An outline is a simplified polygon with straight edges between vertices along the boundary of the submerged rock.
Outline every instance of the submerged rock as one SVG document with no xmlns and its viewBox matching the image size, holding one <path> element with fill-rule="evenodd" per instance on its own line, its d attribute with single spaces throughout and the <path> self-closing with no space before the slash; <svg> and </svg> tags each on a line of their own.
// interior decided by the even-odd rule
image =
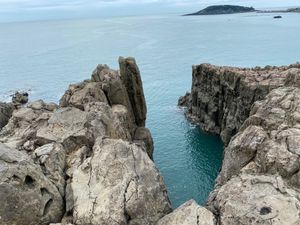
<svg viewBox="0 0 300 225">
<path fill-rule="evenodd" d="M 27 92 L 16 92 L 16 93 L 12 95 L 12 103 L 16 105 L 22 105 L 27 103 L 28 101 L 28 96 L 29 96 Z"/>
</svg>

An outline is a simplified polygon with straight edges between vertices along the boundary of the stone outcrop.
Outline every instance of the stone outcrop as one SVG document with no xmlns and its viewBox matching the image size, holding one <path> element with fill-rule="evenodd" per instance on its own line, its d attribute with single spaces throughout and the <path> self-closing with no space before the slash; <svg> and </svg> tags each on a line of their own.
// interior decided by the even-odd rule
<svg viewBox="0 0 300 225">
<path fill-rule="evenodd" d="M 198 205 L 194 200 L 190 200 L 182 205 L 171 213 L 167 215 L 158 221 L 157 225 L 214 225 L 216 224 L 216 220 L 214 216 L 210 211 L 203 207 Z"/>
<path fill-rule="evenodd" d="M 12 115 L 13 110 L 14 108 L 12 104 L 9 104 L 0 102 L 0 131 L 8 122 L 8 121 Z"/>
<path fill-rule="evenodd" d="M 248 118 L 252 106 L 255 101 L 264 99 L 269 92 L 274 89 L 285 85 L 292 86 L 298 86 L 300 77 L 300 64 L 296 64 L 283 67 L 272 67 L 268 66 L 264 68 L 257 67 L 252 69 L 246 68 L 222 67 L 215 66 L 208 64 L 202 64 L 197 66 L 193 66 L 193 78 L 191 92 L 187 94 L 179 99 L 179 105 L 187 107 L 186 114 L 190 120 L 198 124 L 205 131 L 220 135 L 225 144 L 229 143 L 231 137 L 236 134 L 243 123 Z"/>
<path fill-rule="evenodd" d="M 15 92 L 16 93 L 12 95 L 12 103 L 15 105 L 22 105 L 28 103 L 29 98 L 29 94 L 26 92 L 17 92 L 19 91 Z"/>
<path fill-rule="evenodd" d="M 300 140 L 300 89 L 293 87 L 283 87 L 274 90 L 262 101 L 256 102 L 253 107 L 250 116 L 245 122 L 238 133 L 232 139 L 226 149 L 221 172 L 217 181 L 217 185 L 214 191 L 211 195 L 209 204 L 215 212 L 219 213 L 222 224 L 299 224 L 300 220 L 299 214 L 300 210 Z"/>
<path fill-rule="evenodd" d="M 150 131 L 145 127 L 146 113 L 146 105 L 139 70 L 133 58 L 120 58 L 120 71 L 114 70 L 105 65 L 99 65 L 92 75 L 91 79 L 70 86 L 61 99 L 59 105 L 52 103 L 46 103 L 41 100 L 17 108 L 11 113 L 11 117 L 6 125 L 0 132 L 0 200 L 2 205 L 0 211 L 0 224 L 32 225 L 56 223 L 62 224 L 87 225 L 120 225 L 154 225 L 161 218 L 172 210 L 162 177 L 151 159 L 153 151 L 153 142 Z"/>
<path fill-rule="evenodd" d="M 224 141 L 231 139 L 225 150 L 222 168 L 217 180 L 215 188 L 209 197 L 207 205 L 217 218 L 218 223 L 223 225 L 240 224 L 278 224 L 296 225 L 300 224 L 300 140 L 300 114 L 299 63 L 286 67 L 267 67 L 263 69 L 258 68 L 250 70 L 204 65 L 194 68 L 192 92 L 179 100 L 187 107 L 187 116 L 200 124 L 205 129 L 221 135 Z"/>
<path fill-rule="evenodd" d="M 0 224 L 3 225 L 13 225 L 11 224 L 24 225 L 48 224 L 51 222 L 59 222 L 64 213 L 63 204 L 63 199 L 57 188 L 44 174 L 41 168 L 33 162 L 31 158 L 25 153 L 10 148 L 5 145 L 0 143 L 0 197 L 1 201 L 0 214 Z"/>
</svg>

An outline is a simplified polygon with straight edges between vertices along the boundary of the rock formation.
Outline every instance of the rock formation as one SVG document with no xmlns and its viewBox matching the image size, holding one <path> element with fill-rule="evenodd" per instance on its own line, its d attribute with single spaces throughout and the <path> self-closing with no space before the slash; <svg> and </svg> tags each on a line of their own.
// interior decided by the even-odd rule
<svg viewBox="0 0 300 225">
<path fill-rule="evenodd" d="M 210 211 L 205 208 L 198 205 L 194 200 L 190 200 L 182 205 L 171 213 L 167 215 L 160 220 L 158 221 L 157 225 L 214 225 L 216 224 L 216 220 L 214 216 Z"/>
<path fill-rule="evenodd" d="M 274 89 L 285 85 L 290 86 L 299 86 L 300 63 L 288 66 L 278 67 L 272 67 L 268 66 L 264 68 L 257 67 L 252 69 L 246 68 L 222 67 L 215 66 L 208 64 L 202 64 L 197 66 L 193 66 L 193 78 L 191 92 L 187 94 L 179 99 L 179 105 L 187 107 L 186 116 L 192 121 L 198 124 L 205 131 L 220 135 L 225 144 L 229 143 L 231 137 L 235 135 L 243 123 L 248 118 L 252 106 L 255 101 L 264 99 L 269 92 Z"/>
<path fill-rule="evenodd" d="M 16 105 L 22 105 L 27 103 L 29 99 L 29 94 L 26 92 L 17 92 L 19 91 L 15 92 L 16 93 L 12 95 L 12 103 Z"/>
<path fill-rule="evenodd" d="M 10 111 L 8 105 L 1 103 L 1 126 L 5 126 L 0 130 L 0 199 L 1 203 L 0 220 L 0 225 L 41 225 L 53 223 L 81 225 L 121 225 L 153 225 L 172 210 L 162 177 L 151 159 L 153 151 L 153 142 L 150 131 L 145 127 L 146 113 L 146 105 L 139 70 L 133 58 L 120 58 L 120 71 L 114 70 L 105 65 L 99 65 L 93 73 L 91 79 L 80 83 L 71 85 L 62 97 L 59 104 L 36 101 Z"/>
<path fill-rule="evenodd" d="M 14 108 L 12 104 L 9 104 L 0 102 L 0 131 L 8 122 L 8 121 L 12 115 L 13 110 Z"/>
<path fill-rule="evenodd" d="M 216 181 L 216 185 L 208 200 L 208 207 L 215 215 L 219 224 L 225 225 L 238 224 L 278 224 L 296 225 L 300 224 L 300 118 L 300 91 L 299 87 L 300 65 L 296 64 L 286 67 L 272 67 L 249 69 L 243 69 L 224 67 L 218 67 L 205 64 L 194 67 L 192 92 L 178 101 L 187 107 L 187 116 L 206 130 L 220 135 L 224 141 L 229 143 L 225 150 L 222 168 Z"/>
</svg>

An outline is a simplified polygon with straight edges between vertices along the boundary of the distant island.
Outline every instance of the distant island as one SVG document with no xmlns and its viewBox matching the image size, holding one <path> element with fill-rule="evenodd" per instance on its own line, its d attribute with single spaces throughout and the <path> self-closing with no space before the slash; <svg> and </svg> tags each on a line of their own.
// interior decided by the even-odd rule
<svg viewBox="0 0 300 225">
<path fill-rule="evenodd" d="M 285 9 L 281 10 L 256 10 L 256 9 L 252 7 L 248 7 L 233 5 L 212 5 L 214 6 L 209 6 L 197 12 L 183 15 L 184 16 L 188 16 L 207 15 L 211 15 L 228 14 L 245 13 L 249 12 L 266 13 L 300 13 L 300 7 L 294 8 Z"/>
<path fill-rule="evenodd" d="M 252 7 L 248 7 L 233 5 L 212 5 L 214 6 L 210 6 L 204 9 L 194 13 L 182 15 L 184 16 L 203 15 L 211 15 L 228 14 L 242 13 L 251 12 L 255 12 L 256 10 Z"/>
</svg>

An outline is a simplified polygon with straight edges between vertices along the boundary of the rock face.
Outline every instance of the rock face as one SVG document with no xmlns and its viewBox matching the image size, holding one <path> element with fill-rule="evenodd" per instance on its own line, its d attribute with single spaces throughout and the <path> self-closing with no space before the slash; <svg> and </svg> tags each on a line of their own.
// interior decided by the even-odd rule
<svg viewBox="0 0 300 225">
<path fill-rule="evenodd" d="M 215 225 L 216 221 L 214 215 L 210 211 L 205 208 L 198 205 L 194 200 L 190 200 L 182 205 L 171 213 L 167 215 L 160 220 L 158 221 L 157 225 Z"/>
<path fill-rule="evenodd" d="M 193 79 L 191 93 L 187 93 L 186 96 L 180 98 L 179 105 L 187 107 L 186 115 L 189 119 L 198 124 L 203 130 L 220 135 L 225 144 L 229 143 L 231 137 L 236 134 L 243 123 L 248 117 L 252 106 L 255 101 L 264 99 L 269 92 L 274 89 L 285 85 L 290 86 L 297 86 L 300 84 L 299 80 L 300 70 L 300 64 L 296 64 L 285 67 L 275 67 L 255 68 L 251 69 L 245 68 L 223 67 L 214 66 L 209 64 L 203 64 L 193 67 Z"/>
<path fill-rule="evenodd" d="M 250 70 L 202 65 L 194 68 L 192 93 L 178 100 L 187 106 L 187 116 L 197 122 L 205 129 L 221 135 L 224 141 L 231 139 L 225 150 L 222 168 L 216 182 L 215 190 L 209 195 L 208 207 L 216 216 L 219 223 L 223 225 L 240 224 L 281 224 L 296 225 L 300 224 L 300 151 L 300 114 L 299 63 L 286 67 L 269 67 L 262 69 L 257 68 Z"/>
<path fill-rule="evenodd" d="M 299 197 L 300 183 L 300 116 L 300 89 L 292 87 L 284 87 L 273 90 L 263 101 L 256 102 L 253 107 L 250 116 L 245 122 L 238 133 L 233 137 L 225 151 L 222 169 L 218 179 L 216 188 L 211 195 L 209 204 L 215 212 L 219 213 L 222 224 L 299 224 L 300 201 Z"/>
<path fill-rule="evenodd" d="M 116 224 L 131 225 L 153 225 L 161 218 L 172 210 L 163 180 L 151 159 L 153 151 L 153 142 L 150 131 L 145 127 L 146 113 L 146 107 L 139 70 L 133 58 L 120 58 L 120 72 L 112 69 L 105 65 L 99 65 L 92 75 L 91 79 L 78 84 L 71 85 L 61 99 L 59 105 L 52 103 L 48 104 L 40 100 L 14 110 L 7 124 L 0 132 L 0 199 L 2 206 L 0 210 L 0 224 L 32 225 L 56 223 L 82 225 L 112 225 Z"/>
<path fill-rule="evenodd" d="M 14 108 L 12 104 L 9 104 L 0 102 L 0 131 L 8 122 L 8 121 L 12 114 Z"/>
<path fill-rule="evenodd" d="M 3 225 L 12 225 L 11 224 L 24 225 L 49 224 L 51 222 L 59 222 L 63 214 L 63 199 L 55 185 L 49 180 L 46 177 L 43 173 L 41 168 L 34 163 L 27 154 L 7 147 L 6 145 L 0 143 L 0 197 L 1 201 L 0 214 L 0 224 Z"/>
</svg>

